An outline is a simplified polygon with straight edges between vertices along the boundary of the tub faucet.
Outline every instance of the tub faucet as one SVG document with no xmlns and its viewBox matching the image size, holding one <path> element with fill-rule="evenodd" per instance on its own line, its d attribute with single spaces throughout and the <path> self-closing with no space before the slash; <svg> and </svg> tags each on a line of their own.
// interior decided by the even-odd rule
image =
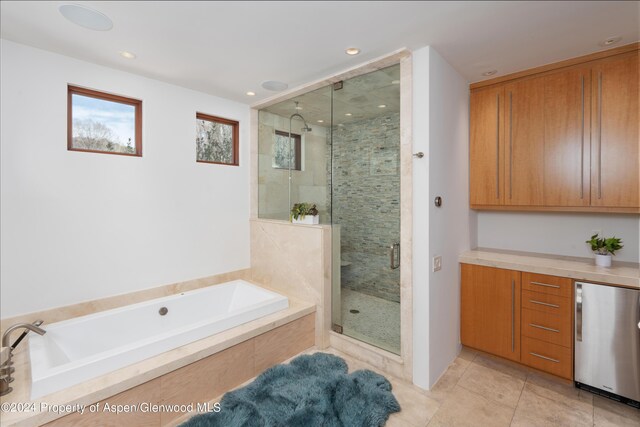
<svg viewBox="0 0 640 427">
<path fill-rule="evenodd" d="M 22 339 L 25 337 L 29 330 L 36 332 L 40 335 L 44 335 L 46 331 L 38 326 L 44 322 L 40 320 L 33 323 L 35 324 L 23 323 L 15 324 L 7 329 L 2 336 L 2 349 L 3 357 L 7 357 L 0 365 L 0 396 L 6 395 L 12 391 L 12 388 L 8 386 L 14 379 L 11 374 L 15 371 L 15 367 L 10 366 L 12 363 L 12 352 Z M 27 329 L 23 333 L 13 345 L 9 344 L 10 334 L 17 329 Z"/>
</svg>

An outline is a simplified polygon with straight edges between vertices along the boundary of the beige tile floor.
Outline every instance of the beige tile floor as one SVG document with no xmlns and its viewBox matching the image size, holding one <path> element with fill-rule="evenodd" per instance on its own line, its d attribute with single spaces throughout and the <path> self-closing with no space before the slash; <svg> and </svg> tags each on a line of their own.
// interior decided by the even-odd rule
<svg viewBox="0 0 640 427">
<path fill-rule="evenodd" d="M 570 383 L 507 361 L 469 349 L 465 347 L 431 391 L 424 391 L 405 381 L 386 375 L 393 387 L 393 391 L 403 410 L 390 416 L 386 427 L 450 427 L 479 426 L 483 427 L 518 426 L 544 427 L 575 426 L 640 427 L 640 411 L 635 409 L 575 388 Z M 333 349 L 323 350 L 346 359 L 350 372 L 360 369 L 368 369 L 384 374 L 376 368 Z M 318 350 L 310 349 L 307 353 L 313 353 Z"/>
</svg>

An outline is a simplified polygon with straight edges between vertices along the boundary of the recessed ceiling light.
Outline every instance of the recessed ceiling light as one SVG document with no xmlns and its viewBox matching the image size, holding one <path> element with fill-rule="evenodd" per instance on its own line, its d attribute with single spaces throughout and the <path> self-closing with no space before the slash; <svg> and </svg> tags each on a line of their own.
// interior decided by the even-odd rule
<svg viewBox="0 0 640 427">
<path fill-rule="evenodd" d="M 248 96 L 255 96 L 256 94 L 255 92 L 251 91 L 247 91 L 246 94 Z"/>
<path fill-rule="evenodd" d="M 75 4 L 64 4 L 58 7 L 60 13 L 68 20 L 75 24 L 91 30 L 100 31 L 108 31 L 113 27 L 113 23 L 110 18 L 100 12 L 87 7 Z"/>
<path fill-rule="evenodd" d="M 378 108 L 386 108 L 386 105 L 385 104 L 382 104 L 378 105 Z"/>
<path fill-rule="evenodd" d="M 490 71 L 483 72 L 482 75 L 485 76 L 491 76 L 496 74 L 497 72 L 497 70 L 488 70 Z"/>
<path fill-rule="evenodd" d="M 392 84 L 400 84 L 400 80 L 394 80 L 393 79 Z"/>
<path fill-rule="evenodd" d="M 318 123 L 322 123 L 325 121 L 323 120 L 317 120 Z"/>
<path fill-rule="evenodd" d="M 135 59 L 136 57 L 137 56 L 133 53 L 128 51 L 120 51 L 119 54 L 123 57 L 127 59 Z"/>
<path fill-rule="evenodd" d="M 350 116 L 348 117 L 352 116 L 352 113 L 345 113 L 345 116 Z"/>
<path fill-rule="evenodd" d="M 345 49 L 345 53 L 349 55 L 356 55 L 360 53 L 360 49 L 358 48 L 352 47 Z"/>
<path fill-rule="evenodd" d="M 600 45 L 605 47 L 608 46 L 615 44 L 622 40 L 622 37 L 620 36 L 614 36 L 616 37 L 611 37 L 604 40 L 599 43 Z"/>
<path fill-rule="evenodd" d="M 263 81 L 261 85 L 264 89 L 272 91 L 282 91 L 288 88 L 288 84 L 283 82 L 277 81 Z"/>
</svg>

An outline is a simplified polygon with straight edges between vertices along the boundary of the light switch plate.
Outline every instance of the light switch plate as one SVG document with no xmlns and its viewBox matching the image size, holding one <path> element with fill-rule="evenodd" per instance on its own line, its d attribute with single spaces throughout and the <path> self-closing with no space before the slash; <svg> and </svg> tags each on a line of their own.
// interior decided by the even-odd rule
<svg viewBox="0 0 640 427">
<path fill-rule="evenodd" d="M 435 272 L 441 270 L 442 266 L 442 257 L 440 256 L 437 256 L 433 257 L 433 272 Z"/>
</svg>

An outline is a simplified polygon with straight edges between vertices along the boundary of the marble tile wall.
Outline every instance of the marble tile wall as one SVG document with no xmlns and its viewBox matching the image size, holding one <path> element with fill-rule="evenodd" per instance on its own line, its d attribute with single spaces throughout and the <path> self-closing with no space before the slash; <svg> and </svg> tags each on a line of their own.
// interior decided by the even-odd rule
<svg viewBox="0 0 640 427">
<path fill-rule="evenodd" d="M 316 304 L 316 346 L 323 348 L 329 344 L 328 332 L 331 324 L 331 227 L 327 225 L 303 225 L 268 219 L 251 219 L 251 269 L 253 281 L 294 298 Z"/>
</svg>

